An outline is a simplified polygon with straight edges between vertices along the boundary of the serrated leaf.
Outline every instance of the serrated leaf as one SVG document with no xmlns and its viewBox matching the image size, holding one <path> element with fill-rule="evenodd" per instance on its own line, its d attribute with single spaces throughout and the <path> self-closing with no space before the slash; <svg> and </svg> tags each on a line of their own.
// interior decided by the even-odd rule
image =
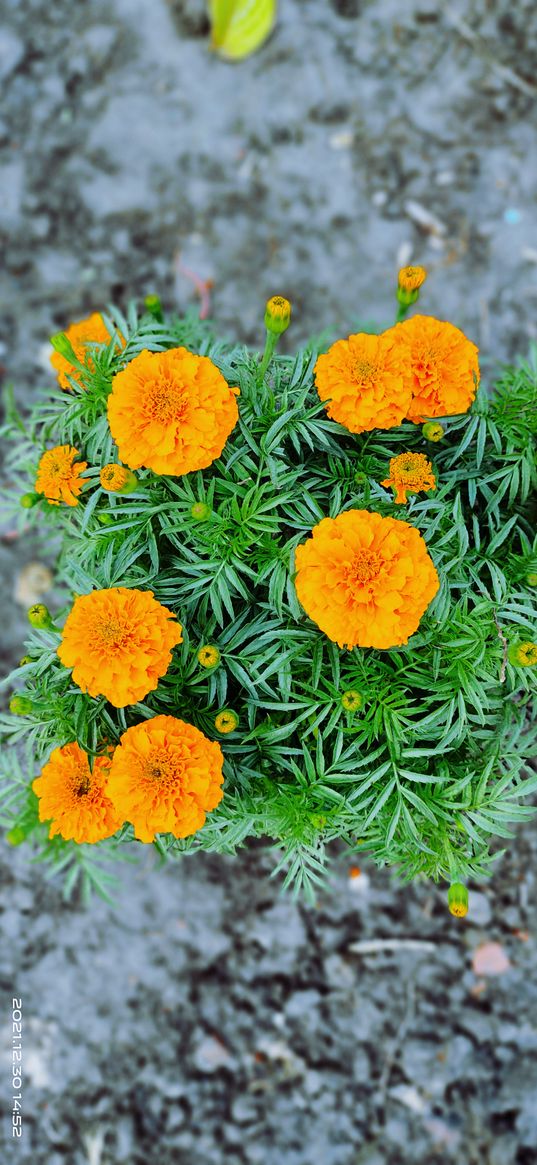
<svg viewBox="0 0 537 1165">
<path fill-rule="evenodd" d="M 276 16 L 276 0 L 210 0 L 209 9 L 212 25 L 211 47 L 222 57 L 229 60 L 239 60 L 255 52 L 266 40 L 273 28 Z"/>
</svg>

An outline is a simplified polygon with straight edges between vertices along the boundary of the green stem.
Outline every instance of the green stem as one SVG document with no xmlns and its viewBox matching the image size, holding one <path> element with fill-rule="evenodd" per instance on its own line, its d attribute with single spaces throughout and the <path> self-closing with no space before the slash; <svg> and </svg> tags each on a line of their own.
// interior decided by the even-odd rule
<svg viewBox="0 0 537 1165">
<path fill-rule="evenodd" d="M 257 384 L 260 385 L 263 383 L 264 377 L 273 355 L 277 343 L 278 337 L 276 334 L 267 330 L 265 346 L 262 361 L 257 374 Z"/>
</svg>

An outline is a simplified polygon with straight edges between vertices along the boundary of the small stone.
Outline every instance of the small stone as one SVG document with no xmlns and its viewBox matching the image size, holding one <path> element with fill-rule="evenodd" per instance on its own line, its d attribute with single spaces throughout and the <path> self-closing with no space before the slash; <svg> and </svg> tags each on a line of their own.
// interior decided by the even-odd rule
<svg viewBox="0 0 537 1165">
<path fill-rule="evenodd" d="M 198 1043 L 193 1055 L 193 1061 L 197 1070 L 205 1074 L 211 1074 L 217 1071 L 224 1066 L 229 1066 L 232 1059 L 231 1054 L 227 1048 L 218 1040 L 209 1036 Z"/>
<path fill-rule="evenodd" d="M 252 1097 L 245 1095 L 239 1095 L 233 1102 L 231 1108 L 231 1115 L 234 1122 L 238 1124 L 251 1124 L 256 1120 L 257 1114 L 257 1108 L 255 1102 Z"/>
<path fill-rule="evenodd" d="M 500 975 L 508 971 L 511 965 L 504 948 L 497 942 L 486 942 L 477 947 L 474 953 L 472 961 L 472 967 L 475 975 L 487 977 L 491 977 Z"/>
</svg>

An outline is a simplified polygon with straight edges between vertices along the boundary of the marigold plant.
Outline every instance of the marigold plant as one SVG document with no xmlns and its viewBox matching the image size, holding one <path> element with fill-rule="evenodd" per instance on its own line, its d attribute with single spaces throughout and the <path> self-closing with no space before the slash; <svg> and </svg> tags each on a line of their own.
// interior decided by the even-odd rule
<svg viewBox="0 0 537 1165">
<path fill-rule="evenodd" d="M 280 319 L 260 317 L 260 352 L 222 342 L 195 315 L 168 318 L 154 295 L 143 312 L 111 309 L 99 316 L 103 329 L 76 358 L 66 387 L 49 388 L 28 419 L 10 404 L 4 435 L 14 439 L 6 504 L 21 532 L 31 527 L 56 556 L 55 601 L 30 608 L 28 640 L 20 664 L 5 681 L 7 710 L 1 716 L 0 815 L 12 845 L 26 841 L 67 877 L 67 889 L 105 885 L 102 865 L 152 843 L 163 857 L 195 850 L 231 853 L 252 837 L 269 838 L 286 883 L 315 895 L 332 842 L 347 843 L 361 866 L 363 853 L 409 877 L 425 876 L 445 883 L 450 910 L 461 918 L 467 908 L 467 884 L 489 875 L 515 824 L 529 816 L 537 779 L 525 766 L 535 749 L 536 620 L 535 459 L 537 354 L 480 386 L 477 348 L 458 326 L 417 314 L 375 336 L 359 328 L 348 338 L 333 334 L 290 355 L 278 355 L 277 344 L 292 345 L 288 302 L 276 295 Z M 54 494 L 41 462 L 64 448 L 68 487 Z M 396 300 L 398 321 L 412 311 L 426 284 Z M 54 340 L 67 361 L 76 344 L 68 335 Z"/>
</svg>

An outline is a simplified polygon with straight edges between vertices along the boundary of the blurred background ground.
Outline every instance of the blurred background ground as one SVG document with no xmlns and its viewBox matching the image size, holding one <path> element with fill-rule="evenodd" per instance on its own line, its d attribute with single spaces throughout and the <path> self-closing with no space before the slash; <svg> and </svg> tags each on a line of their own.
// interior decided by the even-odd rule
<svg viewBox="0 0 537 1165">
<path fill-rule="evenodd" d="M 203 0 L 111 0 L 82 3 L 3 0 L 0 34 L 0 241 L 0 358 L 3 374 L 24 403 L 50 381 L 42 365 L 49 333 L 103 304 L 158 291 L 168 307 L 184 308 L 194 299 L 190 272 L 213 282 L 210 311 L 222 335 L 257 343 L 264 298 L 277 290 L 293 300 L 294 316 L 288 347 L 331 324 L 344 335 L 363 317 L 391 323 L 393 278 L 400 263 L 423 262 L 430 271 L 423 308 L 462 326 L 481 348 L 485 372 L 526 349 L 537 334 L 536 105 L 537 18 L 532 0 L 470 0 L 443 5 L 427 0 L 282 0 L 277 31 L 260 53 L 236 67 L 209 56 Z M 117 912 L 101 903 L 68 905 L 22 852 L 0 850 L 0 985 L 6 996 L 23 995 L 26 1024 L 25 1140 L 10 1142 L 7 1007 L 2 1010 L 2 1161 L 39 1165 L 169 1162 L 283 1165 L 530 1164 L 537 1139 L 537 976 L 535 960 L 535 842 L 521 829 L 490 886 L 474 895 L 474 911 L 463 926 L 446 916 L 442 894 L 429 886 L 402 887 L 371 867 L 351 879 L 347 855 L 335 855 L 332 882 L 314 909 L 281 898 L 264 851 L 254 846 L 235 861 L 200 857 L 157 871 L 151 855 L 123 872 Z M 4 537 L 0 546 L 2 652 L 8 660 L 21 655 L 26 600 L 12 601 L 20 571 L 39 556 L 34 545 Z M 352 942 L 411 938 L 425 946 L 352 953 Z"/>
</svg>

